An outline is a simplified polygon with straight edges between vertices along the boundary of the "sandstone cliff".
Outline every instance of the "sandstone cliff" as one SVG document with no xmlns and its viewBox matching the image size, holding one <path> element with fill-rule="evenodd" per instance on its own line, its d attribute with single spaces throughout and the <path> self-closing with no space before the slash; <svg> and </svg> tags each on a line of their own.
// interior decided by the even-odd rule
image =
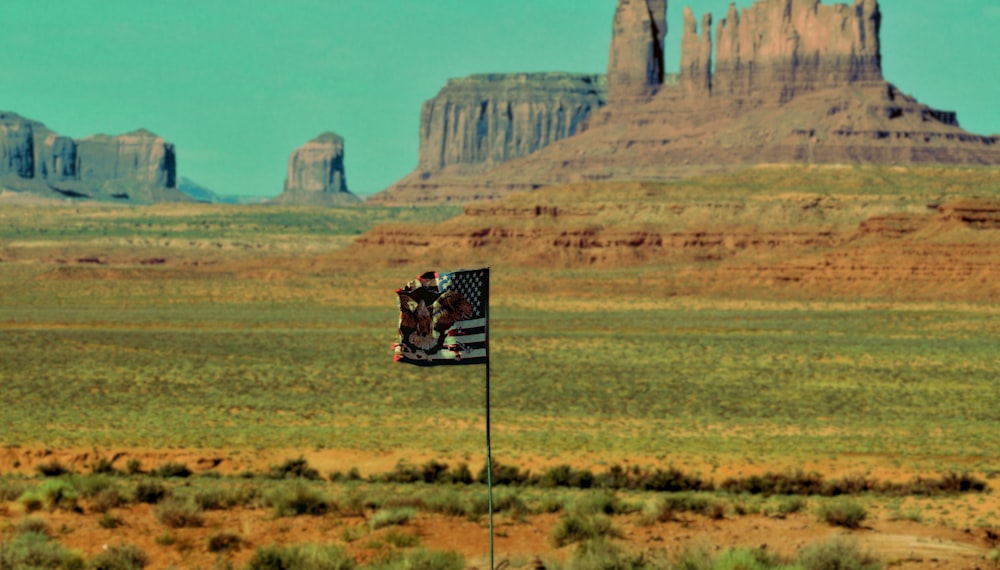
<svg viewBox="0 0 1000 570">
<path fill-rule="evenodd" d="M 608 99 L 619 104 L 654 95 L 663 82 L 664 74 L 664 41 L 666 34 L 666 0 L 619 0 L 614 18 L 608 65 Z"/>
<path fill-rule="evenodd" d="M 822 5 L 819 0 L 767 0 L 758 2 L 738 13 L 733 4 L 718 25 L 715 69 L 714 92 L 729 95 L 746 95 L 758 91 L 778 91 L 782 100 L 788 100 L 798 92 L 849 85 L 858 82 L 882 80 L 880 41 L 881 14 L 876 0 L 854 0 L 853 4 Z M 712 32 L 705 28 L 704 35 Z"/>
<path fill-rule="evenodd" d="M 603 76 L 560 73 L 523 73 L 479 75 L 450 80 L 436 97 L 424 103 L 421 116 L 419 157 L 417 169 L 394 186 L 396 192 L 419 194 L 425 188 L 435 186 L 437 178 L 474 175 L 513 159 L 528 155 L 579 132 L 591 114 L 606 103 L 606 82 Z M 373 199 L 380 202 L 380 195 Z"/>
<path fill-rule="evenodd" d="M 395 186 L 375 198 L 379 201 L 409 203 L 493 199 L 512 192 L 565 182 L 621 180 L 675 179 L 706 173 L 725 172 L 760 163 L 1000 165 L 1000 137 L 975 135 L 962 129 L 954 112 L 927 107 L 882 78 L 880 32 L 882 14 L 876 0 L 853 0 L 853 4 L 822 4 L 817 0 L 758 0 L 742 11 L 732 6 L 714 30 L 709 14 L 700 21 L 687 9 L 681 41 L 681 75 L 676 85 L 665 83 L 657 87 L 647 72 L 656 24 L 649 0 L 618 0 L 609 66 L 609 93 L 609 103 L 588 118 L 586 129 L 572 137 L 470 177 L 461 171 L 440 172 L 424 185 Z"/>
<path fill-rule="evenodd" d="M 332 132 L 325 132 L 295 150 L 288 159 L 287 174 L 283 193 L 273 200 L 272 203 L 290 205 L 338 206 L 357 204 L 360 200 L 348 190 L 345 177 L 344 158 L 344 139 Z"/>
<path fill-rule="evenodd" d="M 0 186 L 43 196 L 124 200 L 135 202 L 184 201 L 188 198 L 176 189 L 176 158 L 174 146 L 158 136 L 145 130 L 139 130 L 119 136 L 98 135 L 78 140 L 56 134 L 39 122 L 26 119 L 14 113 L 2 112 L 0 116 Z"/>
</svg>

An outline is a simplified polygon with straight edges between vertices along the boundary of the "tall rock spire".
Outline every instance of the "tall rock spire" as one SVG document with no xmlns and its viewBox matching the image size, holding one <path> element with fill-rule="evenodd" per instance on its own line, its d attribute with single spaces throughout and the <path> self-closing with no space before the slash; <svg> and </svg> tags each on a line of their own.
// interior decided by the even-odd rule
<svg viewBox="0 0 1000 570">
<path fill-rule="evenodd" d="M 609 104 L 619 100 L 630 100 L 647 97 L 655 93 L 663 83 L 664 67 L 664 41 L 666 33 L 666 12 L 667 0 L 619 0 L 615 14 L 608 67 L 608 88 Z"/>
</svg>

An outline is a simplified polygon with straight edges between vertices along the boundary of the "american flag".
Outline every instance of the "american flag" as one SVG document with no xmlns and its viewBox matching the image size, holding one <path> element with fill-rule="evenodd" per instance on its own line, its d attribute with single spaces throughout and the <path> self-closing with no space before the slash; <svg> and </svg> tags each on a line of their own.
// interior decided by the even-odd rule
<svg viewBox="0 0 1000 570">
<path fill-rule="evenodd" d="M 487 337 L 488 333 L 489 268 L 462 270 L 447 273 L 433 272 L 425 273 L 397 291 L 400 303 L 399 341 L 393 344 L 394 361 L 422 365 L 461 364 L 482 364 L 488 361 Z"/>
</svg>

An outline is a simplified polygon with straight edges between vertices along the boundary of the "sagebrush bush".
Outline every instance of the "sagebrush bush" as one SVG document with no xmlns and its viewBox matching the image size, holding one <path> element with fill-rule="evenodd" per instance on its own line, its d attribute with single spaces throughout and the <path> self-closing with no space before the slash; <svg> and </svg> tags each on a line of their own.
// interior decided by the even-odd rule
<svg viewBox="0 0 1000 570">
<path fill-rule="evenodd" d="M 809 545 L 802 549 L 797 558 L 798 564 L 805 570 L 878 570 L 881 566 L 880 562 L 868 553 L 862 550 L 856 541 L 845 537 L 835 537 L 827 541 Z"/>
<path fill-rule="evenodd" d="M 659 567 L 646 559 L 643 554 L 629 553 L 621 547 L 605 539 L 592 539 L 581 543 L 569 559 L 565 569 L 569 570 L 653 570 Z"/>
<path fill-rule="evenodd" d="M 13 501 L 19 498 L 29 488 L 26 484 L 16 481 L 11 481 L 0 479 L 0 502 L 9 501 Z"/>
<path fill-rule="evenodd" d="M 278 465 L 272 465 L 265 477 L 273 479 L 303 479 L 316 481 L 322 479 L 318 471 L 310 466 L 305 458 L 301 456 L 294 459 L 289 459 Z"/>
<path fill-rule="evenodd" d="M 112 461 L 104 457 L 100 457 L 91 468 L 91 472 L 95 474 L 118 475 L 122 473 L 114 467 Z"/>
<path fill-rule="evenodd" d="M 201 509 L 191 500 L 178 497 L 173 497 L 158 504 L 155 510 L 156 518 L 163 524 L 171 528 L 198 527 L 204 525 L 204 518 Z"/>
<path fill-rule="evenodd" d="M 44 477 L 57 477 L 71 473 L 70 469 L 57 460 L 53 460 L 48 462 L 36 465 L 35 470 Z"/>
<path fill-rule="evenodd" d="M 0 542 L 0 569 L 63 569 L 84 570 L 84 561 L 80 554 L 68 550 L 57 542 L 51 540 L 49 536 L 36 532 L 27 532 L 17 535 L 8 541 Z"/>
<path fill-rule="evenodd" d="M 108 512 L 104 512 L 98 520 L 99 526 L 106 529 L 112 529 L 120 527 L 124 524 L 124 520 L 120 516 L 112 514 Z"/>
<path fill-rule="evenodd" d="M 221 552 L 237 550 L 243 545 L 243 539 L 238 535 L 228 532 L 223 532 L 210 536 L 208 540 L 207 547 L 209 552 Z"/>
<path fill-rule="evenodd" d="M 416 549 L 393 553 L 386 557 L 367 566 L 368 570 L 462 570 L 465 566 L 465 559 L 460 553 L 429 550 L 418 548 Z"/>
<path fill-rule="evenodd" d="M 36 533 L 48 536 L 52 536 L 51 530 L 48 524 L 48 522 L 43 519 L 35 517 L 25 517 L 13 526 L 14 534 Z"/>
<path fill-rule="evenodd" d="M 78 500 L 79 494 L 69 481 L 62 479 L 48 479 L 40 484 L 37 488 L 26 491 L 18 500 L 29 513 L 44 507 L 53 510 L 80 511 Z"/>
<path fill-rule="evenodd" d="M 88 570 L 139 570 L 145 567 L 149 562 L 149 556 L 140 548 L 133 545 L 110 545 L 88 561 Z"/>
<path fill-rule="evenodd" d="M 169 462 L 159 466 L 151 472 L 151 475 L 164 478 L 189 478 L 193 473 L 186 464 L 177 462 Z"/>
<path fill-rule="evenodd" d="M 262 495 L 260 487 L 250 484 L 246 484 L 239 487 L 215 487 L 199 489 L 194 495 L 193 499 L 198 506 L 205 510 L 223 510 L 238 506 L 252 506 Z"/>
<path fill-rule="evenodd" d="M 682 513 L 696 513 L 714 519 L 721 519 L 725 517 L 726 509 L 726 504 L 722 501 L 715 498 L 692 493 L 675 493 L 663 497 L 644 512 L 641 522 L 645 524 L 651 524 L 655 522 L 668 522 L 677 520 L 678 515 Z"/>
<path fill-rule="evenodd" d="M 355 570 L 357 563 L 342 548 L 332 545 L 324 546 L 312 544 L 282 547 L 278 546 L 261 547 L 256 550 L 247 565 L 247 570 Z"/>
<path fill-rule="evenodd" d="M 386 509 L 380 510 L 374 514 L 369 522 L 372 530 L 376 530 L 384 527 L 407 524 L 416 514 L 416 510 L 410 507 L 405 508 L 391 509 Z"/>
<path fill-rule="evenodd" d="M 156 504 L 170 495 L 169 491 L 161 482 L 153 480 L 144 480 L 139 482 L 136 486 L 134 494 L 135 501 L 150 504 Z"/>
<path fill-rule="evenodd" d="M 611 519 L 604 515 L 583 515 L 575 513 L 571 513 L 566 515 L 557 523 L 552 532 L 552 542 L 557 547 L 562 547 L 572 543 L 605 538 L 616 538 L 620 536 L 619 532 L 613 525 Z"/>
<path fill-rule="evenodd" d="M 290 517 L 302 515 L 322 515 L 332 510 L 334 506 L 329 498 L 321 491 L 301 481 L 296 481 L 290 484 L 279 485 L 264 494 L 264 504 L 274 509 L 275 515 L 283 517 Z"/>
<path fill-rule="evenodd" d="M 868 513 L 864 506 L 853 500 L 846 498 L 837 498 L 821 503 L 817 509 L 817 514 L 820 520 L 832 525 L 848 528 L 859 528 L 862 522 L 867 519 Z"/>
</svg>

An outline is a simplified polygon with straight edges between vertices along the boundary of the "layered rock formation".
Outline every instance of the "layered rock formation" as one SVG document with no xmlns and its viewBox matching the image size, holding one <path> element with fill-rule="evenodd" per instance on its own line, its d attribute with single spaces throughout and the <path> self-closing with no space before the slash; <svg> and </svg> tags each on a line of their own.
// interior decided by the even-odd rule
<svg viewBox="0 0 1000 570">
<path fill-rule="evenodd" d="M 606 103 L 606 82 L 604 76 L 561 73 L 481 74 L 449 81 L 436 97 L 424 103 L 421 115 L 419 161 L 417 169 L 394 186 L 395 191 L 418 197 L 427 188 L 437 187 L 438 178 L 475 175 L 510 160 L 528 155 L 579 132 L 590 115 Z"/>
<path fill-rule="evenodd" d="M 295 150 L 289 157 L 287 169 L 287 176 L 282 194 L 275 198 L 271 203 L 290 205 L 339 206 L 357 204 L 360 200 L 348 190 L 345 177 L 344 158 L 344 139 L 332 132 L 325 132 Z"/>
<path fill-rule="evenodd" d="M 758 2 L 738 13 L 734 5 L 730 6 L 727 16 L 719 22 L 716 34 L 717 42 L 713 93 L 727 95 L 748 95 L 761 91 L 777 91 L 784 102 L 799 92 L 842 87 L 853 83 L 882 81 L 880 41 L 881 14 L 876 0 L 855 0 L 853 4 L 822 5 L 819 0 L 768 0 Z M 711 29 L 703 29 L 702 34 L 710 35 Z"/>
<path fill-rule="evenodd" d="M 729 171 L 758 163 L 840 163 L 1000 165 L 1000 137 L 975 135 L 961 129 L 954 113 L 927 107 L 882 78 L 880 33 L 881 15 L 877 0 L 853 0 L 853 4 L 821 4 L 819 0 L 759 0 L 741 11 L 732 6 L 714 29 L 709 14 L 699 21 L 687 10 L 681 40 L 681 74 L 677 85 L 665 84 L 656 89 L 649 73 L 650 49 L 656 27 L 651 0 L 618 0 L 609 71 L 609 93 L 609 104 L 590 116 L 585 130 L 575 136 L 472 177 L 459 172 L 443 172 L 425 187 L 389 188 L 378 201 L 407 203 L 483 199 L 560 182 L 678 178 L 705 173 Z"/>
<path fill-rule="evenodd" d="M 0 116 L 0 186 L 46 196 L 64 196 L 76 198 L 127 200 L 135 202 L 184 201 L 187 197 L 176 189 L 176 158 L 174 146 L 158 136 L 143 129 L 117 136 L 99 135 L 77 140 L 54 133 L 39 122 L 26 119 L 14 113 L 2 112 Z"/>
<path fill-rule="evenodd" d="M 664 41 L 666 34 L 666 0 L 619 0 L 614 18 L 608 65 L 608 92 L 609 100 L 619 104 L 644 98 L 654 94 L 664 82 Z"/>
</svg>

